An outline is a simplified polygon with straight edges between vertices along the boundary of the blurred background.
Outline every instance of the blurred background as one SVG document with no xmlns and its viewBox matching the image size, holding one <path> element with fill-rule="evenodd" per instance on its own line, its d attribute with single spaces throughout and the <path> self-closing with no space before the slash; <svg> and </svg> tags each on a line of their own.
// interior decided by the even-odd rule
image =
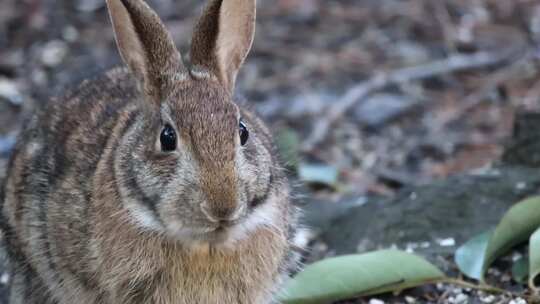
<svg viewBox="0 0 540 304">
<path fill-rule="evenodd" d="M 259 2 L 256 39 L 251 53 L 239 77 L 238 90 L 272 127 L 284 159 L 298 187 L 299 201 L 306 206 L 308 223 L 315 227 L 306 262 L 330 255 L 393 246 L 436 254 L 435 260 L 448 253 L 443 249 L 454 246 L 465 238 L 460 231 L 445 231 L 450 227 L 465 226 L 468 235 L 495 221 L 509 204 L 505 195 L 524 196 L 538 190 L 540 176 L 505 170 L 491 179 L 523 184 L 499 195 L 506 202 L 488 209 L 474 203 L 492 199 L 485 196 L 506 187 L 495 183 L 485 190 L 470 174 L 483 175 L 505 159 L 514 159 L 506 152 L 516 136 L 513 126 L 520 115 L 538 110 L 540 94 L 540 0 L 278 0 Z M 0 178 L 24 116 L 67 87 L 108 68 L 120 64 L 104 0 L 0 0 Z M 205 1 L 183 0 L 147 0 L 165 21 L 180 49 L 186 52 L 194 23 Z M 454 201 L 421 214 L 437 198 L 458 195 L 461 205 L 456 206 Z M 466 196 L 479 191 L 484 196 L 479 198 Z M 467 173 L 469 177 L 452 178 Z"/>
<path fill-rule="evenodd" d="M 536 45 L 540 37 L 540 1 L 456 0 L 347 0 L 333 1 L 311 0 L 279 0 L 259 2 L 257 34 L 253 50 L 240 76 L 238 91 L 245 96 L 264 117 L 280 130 L 295 130 L 303 157 L 337 168 L 342 191 L 358 194 L 372 193 L 390 195 L 402 185 L 420 183 L 488 165 L 501 154 L 501 145 L 510 134 L 514 114 L 519 108 L 537 109 L 540 90 Z M 47 101 L 47 97 L 61 93 L 62 89 L 98 72 L 120 63 L 103 0 L 1 0 L 0 6 L 0 135 L 3 139 L 0 151 L 5 151 L 20 122 L 20 111 Z M 310 138 L 316 126 L 327 119 L 326 115 L 353 89 L 379 73 L 389 73 L 405 67 L 425 66 L 455 55 L 471 54 L 480 51 L 488 52 L 494 59 L 492 64 L 477 65 L 473 60 L 460 71 L 440 71 L 422 79 L 392 83 L 358 98 L 336 117 L 314 146 Z M 193 25 L 202 8 L 203 1 L 148 0 L 166 22 L 180 48 L 187 51 Z"/>
</svg>

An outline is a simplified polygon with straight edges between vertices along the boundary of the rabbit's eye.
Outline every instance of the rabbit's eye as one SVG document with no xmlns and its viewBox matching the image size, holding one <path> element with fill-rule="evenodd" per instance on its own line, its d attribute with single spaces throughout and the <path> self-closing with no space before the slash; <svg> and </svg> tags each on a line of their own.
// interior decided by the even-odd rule
<svg viewBox="0 0 540 304">
<path fill-rule="evenodd" d="M 248 131 L 246 126 L 243 121 L 240 121 L 239 126 L 239 132 L 241 143 L 242 147 L 243 146 L 247 143 L 249 136 L 249 131 Z"/>
<path fill-rule="evenodd" d="M 177 142 L 176 134 L 174 130 L 170 125 L 166 125 L 162 131 L 160 137 L 161 147 L 162 151 L 166 152 L 170 152 L 175 150 L 176 148 L 176 140 Z"/>
</svg>

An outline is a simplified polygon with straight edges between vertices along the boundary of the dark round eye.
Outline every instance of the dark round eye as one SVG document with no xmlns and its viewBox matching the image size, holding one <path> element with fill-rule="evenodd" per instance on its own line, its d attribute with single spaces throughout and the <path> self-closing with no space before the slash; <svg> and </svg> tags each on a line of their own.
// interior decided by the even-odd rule
<svg viewBox="0 0 540 304">
<path fill-rule="evenodd" d="M 240 121 L 239 126 L 239 132 L 241 143 L 242 147 L 243 146 L 247 143 L 249 136 L 249 131 L 248 131 L 246 126 L 243 121 Z"/>
<path fill-rule="evenodd" d="M 165 125 L 165 126 L 162 131 L 160 137 L 161 147 L 162 151 L 166 152 L 170 152 L 175 150 L 176 148 L 176 144 L 177 140 L 175 130 L 169 125 Z"/>
</svg>

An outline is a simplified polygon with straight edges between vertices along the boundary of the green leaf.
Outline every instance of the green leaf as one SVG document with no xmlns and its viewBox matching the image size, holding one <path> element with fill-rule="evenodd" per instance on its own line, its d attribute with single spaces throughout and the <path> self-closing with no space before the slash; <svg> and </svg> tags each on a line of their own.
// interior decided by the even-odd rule
<svg viewBox="0 0 540 304">
<path fill-rule="evenodd" d="M 515 281 L 522 284 L 526 282 L 529 274 L 529 262 L 527 258 L 523 257 L 513 263 L 512 270 L 512 276 Z"/>
<path fill-rule="evenodd" d="M 301 181 L 308 183 L 316 184 L 320 184 L 328 186 L 334 186 L 337 184 L 338 176 L 339 175 L 338 170 L 334 167 L 326 165 L 312 164 L 308 164 L 302 163 L 299 167 L 299 176 Z"/>
<path fill-rule="evenodd" d="M 529 284 L 530 288 L 536 291 L 540 291 L 540 228 L 533 233 L 530 239 L 529 244 L 529 271 L 530 275 L 529 280 Z"/>
<path fill-rule="evenodd" d="M 485 255 L 488 244 L 491 237 L 493 235 L 494 229 L 489 230 L 476 236 L 468 241 L 457 249 L 454 259 L 460 271 L 468 277 L 479 280 L 483 277 L 483 266 L 485 262 Z"/>
<path fill-rule="evenodd" d="M 455 260 L 461 272 L 474 279 L 483 280 L 485 273 L 492 262 L 502 255 L 506 254 L 512 247 L 526 241 L 529 237 L 540 225 L 540 197 L 534 197 L 525 200 L 513 206 L 504 216 L 496 228 L 481 234 L 473 238 L 456 250 Z M 520 277 L 527 276 L 527 271 L 523 271 L 523 265 L 514 265 L 515 278 L 519 281 Z M 539 271 L 540 269 L 540 260 L 539 262 Z"/>
<path fill-rule="evenodd" d="M 349 255 L 326 259 L 307 266 L 305 270 L 289 281 L 284 291 L 281 301 L 286 304 L 311 304 L 324 303 L 393 291 L 397 291 L 444 279 L 445 275 L 436 267 L 420 257 L 397 250 L 384 250 L 358 255 Z"/>
<path fill-rule="evenodd" d="M 486 271 L 493 261 L 505 254 L 513 247 L 528 240 L 530 236 L 540 225 L 540 198 L 539 196 L 527 199 L 513 206 L 504 216 L 495 230 L 489 242 L 486 250 L 481 279 L 483 280 Z"/>
<path fill-rule="evenodd" d="M 277 146 L 283 161 L 284 161 L 286 166 L 296 172 L 298 168 L 300 161 L 300 138 L 297 132 L 289 128 L 285 128 L 278 131 L 276 137 L 276 144 Z"/>
</svg>

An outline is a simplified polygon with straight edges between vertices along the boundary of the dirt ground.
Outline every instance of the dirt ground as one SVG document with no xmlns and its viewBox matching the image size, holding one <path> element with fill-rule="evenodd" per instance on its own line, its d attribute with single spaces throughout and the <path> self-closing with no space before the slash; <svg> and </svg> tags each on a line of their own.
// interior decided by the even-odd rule
<svg viewBox="0 0 540 304">
<path fill-rule="evenodd" d="M 540 0 L 505 1 L 497 0 L 278 0 L 259 2 L 256 41 L 238 81 L 238 90 L 271 125 L 277 134 L 290 134 L 303 162 L 323 165 L 337 171 L 335 187 L 304 187 L 307 201 L 315 199 L 336 203 L 347 197 L 394 197 L 403 188 L 427 184 L 461 173 L 487 167 L 498 161 L 511 135 L 515 114 L 522 111 L 540 110 L 540 43 Z M 27 113 L 64 89 L 90 76 L 120 63 L 103 0 L 1 0 L 0 5 L 0 178 L 15 137 Z M 187 51 L 194 21 L 201 11 L 203 1 L 185 0 L 147 0 L 163 18 L 181 50 Z M 440 303 L 459 303 L 459 294 L 467 291 L 435 286 L 428 290 L 413 291 L 433 295 L 433 301 L 423 300 L 417 303 L 437 303 L 437 297 L 454 298 Z M 503 298 L 487 302 L 480 295 L 474 294 L 477 303 L 511 303 Z M 412 303 L 404 296 L 386 299 L 398 303 Z"/>
</svg>

